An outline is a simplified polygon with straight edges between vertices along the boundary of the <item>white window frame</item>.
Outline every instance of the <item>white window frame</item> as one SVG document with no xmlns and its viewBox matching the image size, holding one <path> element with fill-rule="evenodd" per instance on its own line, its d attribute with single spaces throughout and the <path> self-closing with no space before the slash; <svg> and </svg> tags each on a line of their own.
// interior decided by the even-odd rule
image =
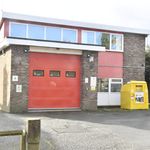
<svg viewBox="0 0 150 150">
<path fill-rule="evenodd" d="M 44 33 L 43 31 L 44 34 L 43 39 L 37 39 L 40 40 L 44 40 L 45 37 L 45 26 L 43 26 L 41 25 L 28 23 L 27 25 L 28 27 L 27 33 L 28 37 L 26 38 L 29 38 L 29 25 L 37 26 L 42 27 L 44 28 Z M 33 38 L 33 40 L 34 40 L 34 39 Z"/>
<path fill-rule="evenodd" d="M 123 52 L 124 50 L 124 35 L 122 34 L 114 33 L 110 33 L 110 49 L 106 51 L 120 52 Z M 121 46 L 122 49 L 121 50 L 117 50 L 111 49 L 112 43 L 112 35 L 119 35 L 120 36 L 121 34 L 122 38 L 122 48 Z"/>
<path fill-rule="evenodd" d="M 106 51 L 120 52 L 123 52 L 124 50 L 124 35 L 123 34 L 115 33 L 104 32 L 98 31 L 84 30 L 82 30 L 81 33 L 81 43 L 83 43 L 83 36 L 82 36 L 84 32 L 93 32 L 94 34 L 94 44 L 97 45 L 96 42 L 96 32 L 101 32 L 102 33 L 109 34 L 110 39 L 109 44 L 109 49 L 106 49 Z M 121 50 L 117 50 L 111 49 L 112 43 L 111 44 L 112 40 L 112 35 L 119 35 L 120 36 L 121 34 L 122 40 L 122 48 L 121 46 L 122 49 Z"/>
<path fill-rule="evenodd" d="M 82 44 L 88 44 L 88 43 L 83 43 L 83 36 L 82 36 L 84 32 L 91 32 L 94 33 L 94 43 L 93 44 L 96 44 L 96 36 L 95 36 L 96 34 L 95 34 L 95 31 L 90 31 L 90 30 L 83 30 L 81 31 L 81 42 Z M 91 44 L 91 45 L 93 45 Z"/>
<path fill-rule="evenodd" d="M 66 42 L 64 41 L 63 40 L 64 31 L 63 33 L 64 30 L 69 30 L 77 32 L 76 33 L 76 41 L 72 43 L 78 43 L 78 30 L 76 29 L 66 28 L 62 28 L 60 27 L 62 31 L 62 34 L 61 39 L 62 37 L 61 41 Z"/>
<path fill-rule="evenodd" d="M 109 88 L 108 93 L 118 93 L 116 92 L 111 92 L 111 85 L 114 84 L 121 84 L 122 86 L 123 82 L 123 79 L 121 78 L 110 78 L 108 79 L 109 83 L 109 87 L 108 90 Z M 119 80 L 121 81 L 119 82 L 114 82 L 113 79 L 116 80 L 114 79 Z"/>
<path fill-rule="evenodd" d="M 26 27 L 26 32 L 25 30 L 26 34 L 26 37 L 24 38 L 27 38 L 28 25 L 28 24 L 17 22 L 10 22 L 9 25 L 9 35 L 11 38 L 11 25 L 14 24 L 19 24 L 27 26 Z"/>
<path fill-rule="evenodd" d="M 62 40 L 62 36 L 63 32 L 61 27 L 49 26 L 45 26 L 46 29 L 45 33 L 45 37 L 47 41 L 46 31 L 47 33 L 47 28 L 53 28 L 60 29 L 60 33 L 61 31 L 60 36 L 60 43 Z M 58 40 L 58 42 L 59 42 L 59 41 Z"/>
<path fill-rule="evenodd" d="M 111 85 L 114 84 L 121 84 L 122 86 L 123 82 L 123 78 L 106 78 L 104 79 L 108 79 L 108 90 L 109 91 L 105 92 L 98 91 L 99 94 L 99 92 L 104 93 L 109 93 L 107 94 L 114 93 L 119 93 L 117 92 L 111 92 Z M 120 82 L 118 81 L 119 82 L 115 82 L 112 80 L 120 80 Z M 99 79 L 103 79 L 105 78 L 101 78 Z"/>
<path fill-rule="evenodd" d="M 58 27 L 52 26 L 44 26 L 35 24 L 31 24 L 32 25 L 41 26 L 39 27 L 44 27 L 44 40 L 47 40 L 46 33 L 48 27 L 53 28 L 59 28 L 61 31 L 60 35 L 61 33 L 60 42 L 66 42 L 64 41 L 63 40 L 63 31 L 64 29 L 67 30 L 75 31 L 76 35 L 76 37 L 75 42 L 71 42 L 74 43 L 78 43 L 78 30 L 77 29 L 69 28 Z M 19 24 L 27 26 L 26 27 L 26 32 L 25 30 L 26 34 L 26 37 L 24 38 L 29 38 L 29 33 L 28 35 L 29 27 L 30 24 L 22 23 L 18 22 L 13 22 L 11 21 L 9 25 L 9 36 L 11 36 L 11 25 L 14 23 L 15 24 Z M 41 40 L 43 40 L 42 38 Z"/>
</svg>

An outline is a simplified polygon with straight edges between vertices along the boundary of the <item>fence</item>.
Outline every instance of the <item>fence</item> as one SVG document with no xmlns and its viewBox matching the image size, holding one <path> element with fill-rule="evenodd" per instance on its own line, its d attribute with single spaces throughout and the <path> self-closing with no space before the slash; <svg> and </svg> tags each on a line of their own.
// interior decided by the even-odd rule
<svg viewBox="0 0 150 150">
<path fill-rule="evenodd" d="M 40 148 L 40 131 L 41 133 L 40 129 L 41 125 L 40 119 L 31 119 L 33 120 L 28 120 L 27 122 L 27 126 L 25 130 L 21 130 L 5 131 L 0 131 L 0 136 L 20 136 L 20 150 L 39 150 Z"/>
</svg>

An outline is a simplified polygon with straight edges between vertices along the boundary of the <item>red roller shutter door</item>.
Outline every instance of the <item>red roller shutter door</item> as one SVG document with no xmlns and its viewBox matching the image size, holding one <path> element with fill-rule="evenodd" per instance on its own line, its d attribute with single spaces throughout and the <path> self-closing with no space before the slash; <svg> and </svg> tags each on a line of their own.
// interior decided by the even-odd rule
<svg viewBox="0 0 150 150">
<path fill-rule="evenodd" d="M 46 108 L 79 108 L 80 106 L 80 56 L 76 55 L 61 55 L 57 54 L 37 53 L 30 53 L 29 56 L 29 95 L 28 108 L 41 108 L 39 109 Z"/>
</svg>

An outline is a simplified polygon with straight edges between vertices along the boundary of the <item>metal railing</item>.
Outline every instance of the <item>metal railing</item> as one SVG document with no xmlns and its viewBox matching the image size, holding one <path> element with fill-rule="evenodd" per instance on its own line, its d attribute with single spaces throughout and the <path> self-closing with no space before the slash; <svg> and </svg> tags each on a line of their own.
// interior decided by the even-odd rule
<svg viewBox="0 0 150 150">
<path fill-rule="evenodd" d="M 27 128 L 24 130 L 20 130 L 4 131 L 0 131 L 0 136 L 20 136 L 20 150 L 39 150 L 40 148 L 40 131 L 41 133 L 40 128 L 40 119 L 33 119 L 35 120 L 31 119 L 33 120 L 28 120 L 27 124 Z"/>
</svg>

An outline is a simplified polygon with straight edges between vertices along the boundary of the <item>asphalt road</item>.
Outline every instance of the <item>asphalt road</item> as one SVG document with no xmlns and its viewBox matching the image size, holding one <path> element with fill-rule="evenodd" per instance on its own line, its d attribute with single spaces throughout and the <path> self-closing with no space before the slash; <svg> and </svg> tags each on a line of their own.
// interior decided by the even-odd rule
<svg viewBox="0 0 150 150">
<path fill-rule="evenodd" d="M 110 110 L 106 110 L 94 112 L 59 112 L 37 113 L 15 114 L 11 114 L 0 112 L 0 130 L 10 130 L 21 129 L 25 128 L 27 118 L 41 118 L 41 150 L 142 150 L 150 150 L 150 141 L 149 143 L 150 135 L 150 111 L 139 110 L 137 111 L 130 111 Z M 19 137 L 0 137 L 0 150 L 19 150 Z"/>
</svg>

